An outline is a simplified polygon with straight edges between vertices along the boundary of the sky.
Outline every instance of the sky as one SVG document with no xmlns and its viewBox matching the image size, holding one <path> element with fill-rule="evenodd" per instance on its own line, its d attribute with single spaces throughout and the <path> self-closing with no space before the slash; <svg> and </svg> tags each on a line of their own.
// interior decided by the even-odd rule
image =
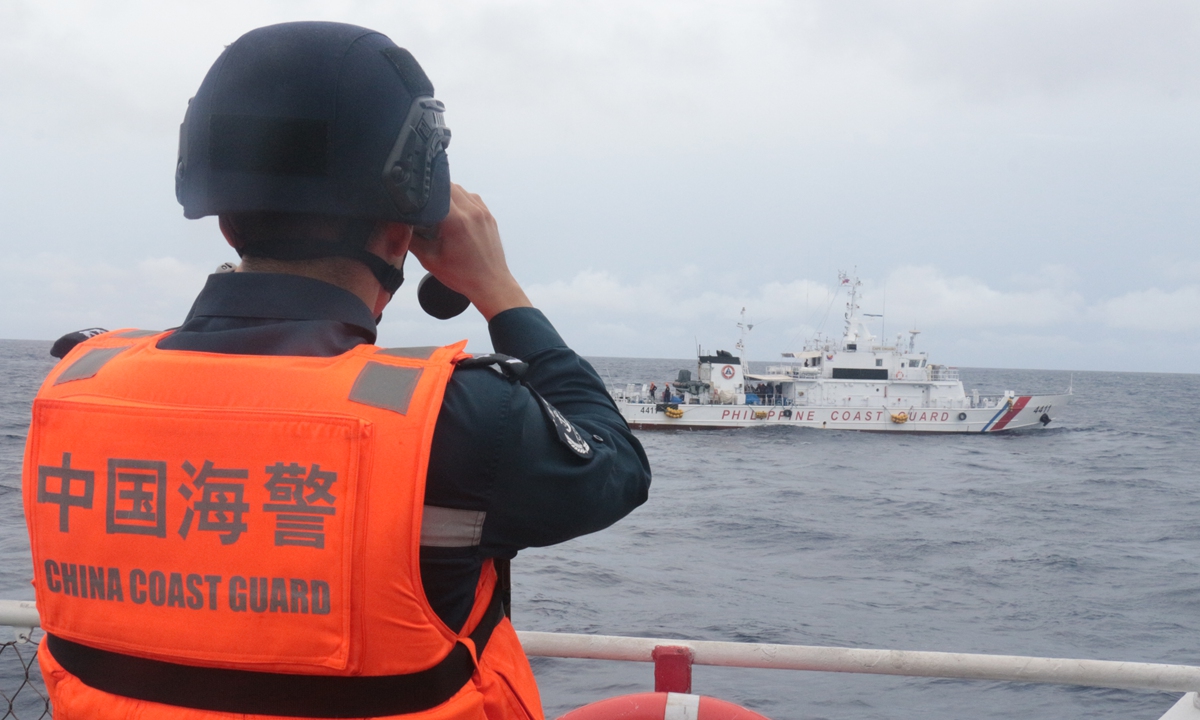
<svg viewBox="0 0 1200 720">
<path fill-rule="evenodd" d="M 747 341 L 749 358 L 769 361 L 819 333 L 839 334 L 845 297 L 835 295 L 839 270 L 862 278 L 864 312 L 878 314 L 876 334 L 921 330 L 919 345 L 937 362 L 958 366 L 1194 373 L 1200 371 L 1200 3 L 1161 0 L 757 1 L 497 1 L 205 0 L 0 0 L 0 338 L 49 339 L 89 326 L 165 329 L 180 323 L 210 271 L 235 257 L 211 219 L 184 220 L 172 186 L 179 126 L 187 102 L 224 46 L 252 27 L 313 18 L 359 24 L 384 32 L 419 59 L 447 107 L 452 177 L 486 201 L 497 219 L 514 274 L 572 347 L 587 356 L 688 358 L 701 346 L 733 349 L 741 310 L 755 326 Z M 409 259 L 408 277 L 379 329 L 384 346 L 470 340 L 473 352 L 490 350 L 486 324 L 474 310 L 450 322 L 427 318 L 414 303 L 419 264 Z"/>
</svg>

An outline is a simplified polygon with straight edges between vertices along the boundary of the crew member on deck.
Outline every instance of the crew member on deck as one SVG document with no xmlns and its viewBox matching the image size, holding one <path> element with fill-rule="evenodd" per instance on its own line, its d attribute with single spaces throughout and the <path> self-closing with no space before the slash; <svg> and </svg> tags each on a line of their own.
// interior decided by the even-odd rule
<svg viewBox="0 0 1200 720">
<path fill-rule="evenodd" d="M 523 548 L 554 544 L 607 527 L 645 501 L 651 477 L 647 459 L 592 367 L 569 348 L 507 268 L 497 226 L 481 198 L 450 182 L 446 147 L 451 139 L 432 85 L 412 55 L 378 32 L 339 23 L 300 22 L 255 29 L 224 49 L 191 101 L 181 131 L 175 190 L 188 218 L 218 215 L 221 233 L 242 259 L 231 271 L 212 274 L 180 327 L 163 332 L 129 330 L 96 334 L 75 346 L 50 374 L 35 401 L 23 480 L 38 603 L 47 637 L 38 656 L 58 720 L 304 717 L 419 717 L 423 720 L 524 720 L 543 717 L 534 678 L 507 615 L 507 562 Z M 487 321 L 496 355 L 470 358 L 462 347 L 375 347 L 377 321 L 402 281 L 408 251 L 445 286 L 466 296 Z"/>
</svg>

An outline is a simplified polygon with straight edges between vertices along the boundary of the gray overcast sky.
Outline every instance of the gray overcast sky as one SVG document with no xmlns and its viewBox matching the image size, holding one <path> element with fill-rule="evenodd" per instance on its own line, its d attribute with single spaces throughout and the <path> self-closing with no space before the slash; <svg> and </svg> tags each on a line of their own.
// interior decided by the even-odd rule
<svg viewBox="0 0 1200 720">
<path fill-rule="evenodd" d="M 741 307 L 757 325 L 749 345 L 753 360 L 796 348 L 814 329 L 839 330 L 841 302 L 826 313 L 839 269 L 856 269 L 866 285 L 865 312 L 885 312 L 888 335 L 915 327 L 936 361 L 969 366 L 1197 372 L 1200 353 L 1200 202 L 1200 4 L 1191 1 L 725 2 L 472 2 L 0 0 L 0 337 L 49 339 L 84 326 L 163 328 L 178 325 L 211 268 L 233 257 L 211 220 L 185 221 L 172 193 L 177 131 L 187 101 L 223 47 L 254 26 L 299 19 L 341 20 L 379 29 L 418 56 L 448 107 L 453 178 L 484 197 L 498 218 L 513 270 L 573 346 L 589 355 L 688 357 L 696 345 L 731 348 Z M 476 314 L 440 324 L 417 311 L 410 281 L 380 327 L 382 344 L 472 339 L 472 350 L 488 349 L 486 329 Z M 411 279 L 424 272 L 410 259 Z"/>
</svg>

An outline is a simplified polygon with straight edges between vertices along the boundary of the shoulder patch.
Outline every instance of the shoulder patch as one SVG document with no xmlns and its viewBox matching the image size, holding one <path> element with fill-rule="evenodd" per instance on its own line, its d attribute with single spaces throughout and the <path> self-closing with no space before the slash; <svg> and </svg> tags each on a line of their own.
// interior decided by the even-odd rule
<svg viewBox="0 0 1200 720">
<path fill-rule="evenodd" d="M 103 328 L 90 328 L 69 333 L 59 338 L 53 345 L 49 353 L 57 359 L 61 359 L 80 343 L 95 336 L 108 332 Z"/>
<path fill-rule="evenodd" d="M 555 408 L 538 393 L 534 392 L 535 396 L 541 405 L 545 414 L 553 426 L 560 442 L 567 446 L 578 457 L 589 460 L 593 457 L 594 453 L 592 448 L 575 426 L 571 423 Z"/>
<path fill-rule="evenodd" d="M 593 448 L 573 424 L 546 400 L 531 386 L 522 381 L 528 369 L 528 364 L 514 357 L 497 353 L 468 358 L 458 362 L 457 367 L 468 369 L 472 368 L 489 367 L 512 382 L 521 382 L 537 400 L 541 407 L 545 416 L 554 429 L 559 441 L 580 458 L 590 460 L 594 454 Z"/>
</svg>

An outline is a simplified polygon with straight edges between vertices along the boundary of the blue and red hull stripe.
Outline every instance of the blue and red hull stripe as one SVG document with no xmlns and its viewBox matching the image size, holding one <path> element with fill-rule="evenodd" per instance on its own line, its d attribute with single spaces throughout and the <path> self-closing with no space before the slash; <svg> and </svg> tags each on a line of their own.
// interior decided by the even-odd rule
<svg viewBox="0 0 1200 720">
<path fill-rule="evenodd" d="M 1031 399 L 1032 396 L 1021 396 L 1014 401 L 1010 408 L 1002 408 L 983 428 L 980 432 L 997 431 L 1004 429 L 1025 407 Z"/>
</svg>

